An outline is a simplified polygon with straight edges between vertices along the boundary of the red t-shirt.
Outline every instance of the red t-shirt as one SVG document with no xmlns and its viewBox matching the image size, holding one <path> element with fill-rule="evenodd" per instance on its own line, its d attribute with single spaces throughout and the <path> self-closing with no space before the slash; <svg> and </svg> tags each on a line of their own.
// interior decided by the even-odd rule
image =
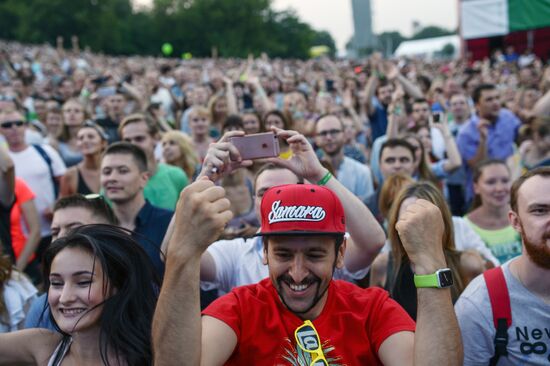
<svg viewBox="0 0 550 366">
<path fill-rule="evenodd" d="M 16 178 L 15 185 L 15 193 L 16 201 L 11 211 L 10 220 L 10 231 L 12 239 L 12 245 L 16 258 L 18 258 L 24 248 L 27 238 L 22 228 L 21 205 L 35 198 L 35 195 L 24 181 L 20 178 Z"/>
<path fill-rule="evenodd" d="M 379 288 L 362 289 L 348 282 L 333 280 L 329 287 L 327 301 L 319 317 L 312 321 L 321 339 L 325 356 L 331 365 L 382 365 L 376 353 L 386 338 L 398 332 L 415 330 L 415 323 L 401 307 L 389 297 L 387 292 Z M 230 326 L 237 335 L 238 342 L 235 351 L 225 365 L 309 365 L 311 361 L 310 355 L 302 351 L 296 344 L 294 330 L 304 322 L 285 307 L 280 300 L 269 278 L 254 285 L 238 287 L 228 294 L 214 301 L 203 313 L 221 320 Z"/>
</svg>

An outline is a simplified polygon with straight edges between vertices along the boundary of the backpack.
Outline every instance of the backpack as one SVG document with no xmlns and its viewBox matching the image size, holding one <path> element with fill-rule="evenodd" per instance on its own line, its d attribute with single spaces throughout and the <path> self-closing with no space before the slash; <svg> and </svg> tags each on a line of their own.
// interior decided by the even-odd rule
<svg viewBox="0 0 550 366">
<path fill-rule="evenodd" d="M 56 179 L 55 178 L 53 170 L 52 161 L 50 157 L 44 149 L 43 147 L 37 144 L 32 144 L 33 148 L 36 150 L 46 163 L 48 166 L 49 171 L 53 186 L 54 190 L 54 197 L 57 198 L 59 194 L 59 185 Z"/>
<path fill-rule="evenodd" d="M 495 352 L 489 363 L 490 366 L 496 366 L 497 363 L 501 356 L 508 356 L 507 348 L 508 340 L 508 335 L 507 331 L 512 322 L 512 317 L 509 293 L 503 271 L 501 267 L 497 267 L 486 271 L 483 274 L 487 287 L 492 310 L 494 324 L 496 331 L 494 340 Z"/>
</svg>

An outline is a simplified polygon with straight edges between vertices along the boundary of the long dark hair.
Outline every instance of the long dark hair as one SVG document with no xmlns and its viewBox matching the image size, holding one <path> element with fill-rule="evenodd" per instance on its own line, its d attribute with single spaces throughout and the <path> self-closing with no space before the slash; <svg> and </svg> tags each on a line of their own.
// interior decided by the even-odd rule
<svg viewBox="0 0 550 366">
<path fill-rule="evenodd" d="M 428 181 L 421 181 L 409 185 L 402 189 L 397 195 L 391 207 L 388 220 L 388 238 L 392 247 L 393 266 L 392 270 L 393 278 L 388 279 L 392 295 L 394 295 L 394 290 L 399 280 L 399 270 L 403 264 L 409 264 L 410 260 L 405 250 L 396 228 L 395 227 L 399 218 L 399 211 L 403 202 L 408 198 L 412 197 L 424 199 L 436 205 L 440 210 L 443 218 L 444 228 L 442 242 L 445 259 L 454 276 L 454 284 L 451 290 L 451 295 L 454 303 L 464 289 L 464 277 L 461 271 L 460 264 L 460 252 L 456 250 L 454 238 L 454 230 L 451 213 L 447 204 L 440 190 Z"/>
<path fill-rule="evenodd" d="M 138 365 L 152 365 L 151 332 L 152 319 L 160 286 L 160 281 L 148 256 L 138 243 L 130 237 L 130 232 L 116 226 L 96 224 L 78 227 L 67 236 L 58 239 L 50 245 L 44 255 L 43 262 L 44 274 L 46 289 L 50 286 L 49 277 L 53 260 L 64 248 L 80 248 L 91 253 L 102 267 L 105 287 L 103 291 L 106 297 L 110 287 L 115 288 L 115 292 L 102 303 L 96 306 L 103 306 L 100 322 L 100 334 L 99 339 L 101 359 L 104 364 L 109 366 L 109 354 L 114 354 L 119 364 Z M 70 335 L 61 331 L 50 312 L 51 320 L 57 330 L 63 334 L 63 347 L 70 341 Z M 55 358 L 62 358 L 61 351 Z"/>
</svg>

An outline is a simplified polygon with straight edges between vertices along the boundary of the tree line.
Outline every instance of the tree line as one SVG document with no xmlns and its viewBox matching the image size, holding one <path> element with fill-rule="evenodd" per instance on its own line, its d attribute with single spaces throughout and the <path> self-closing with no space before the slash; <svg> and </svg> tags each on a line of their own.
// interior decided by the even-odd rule
<svg viewBox="0 0 550 366">
<path fill-rule="evenodd" d="M 173 46 L 172 57 L 178 57 L 185 53 L 190 53 L 195 57 L 210 57 L 214 48 L 220 57 L 245 57 L 251 53 L 255 55 L 265 52 L 272 57 L 291 58 L 307 58 L 311 46 L 326 45 L 334 54 L 336 45 L 328 32 L 315 30 L 309 25 L 301 21 L 293 11 L 276 11 L 271 8 L 271 0 L 154 0 L 150 8 L 133 8 L 131 0 L 0 0 L 0 38 L 28 43 L 55 43 L 56 37 L 61 36 L 66 40 L 65 46 L 69 47 L 70 38 L 74 35 L 78 36 L 82 47 L 89 47 L 92 51 L 116 55 L 160 55 L 162 44 L 169 43 Z"/>
</svg>

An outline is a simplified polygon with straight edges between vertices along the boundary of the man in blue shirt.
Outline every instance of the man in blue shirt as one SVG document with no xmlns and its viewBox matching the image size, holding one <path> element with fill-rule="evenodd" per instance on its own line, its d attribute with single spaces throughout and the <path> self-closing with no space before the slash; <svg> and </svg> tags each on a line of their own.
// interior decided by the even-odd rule
<svg viewBox="0 0 550 366">
<path fill-rule="evenodd" d="M 380 53 L 375 53 L 370 59 L 373 70 L 365 88 L 367 96 L 367 111 L 370 122 L 372 134 L 372 141 L 386 134 L 388 120 L 387 109 L 392 99 L 392 95 L 397 85 L 400 85 L 408 96 L 415 99 L 423 97 L 422 91 L 413 83 L 400 73 L 400 71 L 396 65 L 390 61 L 383 61 Z"/>
<path fill-rule="evenodd" d="M 490 158 L 504 161 L 514 154 L 514 144 L 520 123 L 518 117 L 510 111 L 501 107 L 498 90 L 491 84 L 480 84 L 474 91 L 472 95 L 476 110 L 476 114 L 461 128 L 457 137 L 457 144 L 465 165 L 467 178 L 466 189 L 466 201 L 470 203 L 473 196 L 473 188 L 472 173 L 475 166 L 481 161 Z"/>
<path fill-rule="evenodd" d="M 172 211 L 153 206 L 145 199 L 143 192 L 148 180 L 147 159 L 143 150 L 135 145 L 125 142 L 121 142 L 110 145 L 105 152 L 101 166 L 101 184 L 106 196 L 112 203 L 112 207 L 120 226 L 134 232 L 134 237 L 143 247 L 150 257 L 160 276 L 164 271 L 164 265 L 161 259 L 160 247 L 173 213 Z"/>
</svg>

